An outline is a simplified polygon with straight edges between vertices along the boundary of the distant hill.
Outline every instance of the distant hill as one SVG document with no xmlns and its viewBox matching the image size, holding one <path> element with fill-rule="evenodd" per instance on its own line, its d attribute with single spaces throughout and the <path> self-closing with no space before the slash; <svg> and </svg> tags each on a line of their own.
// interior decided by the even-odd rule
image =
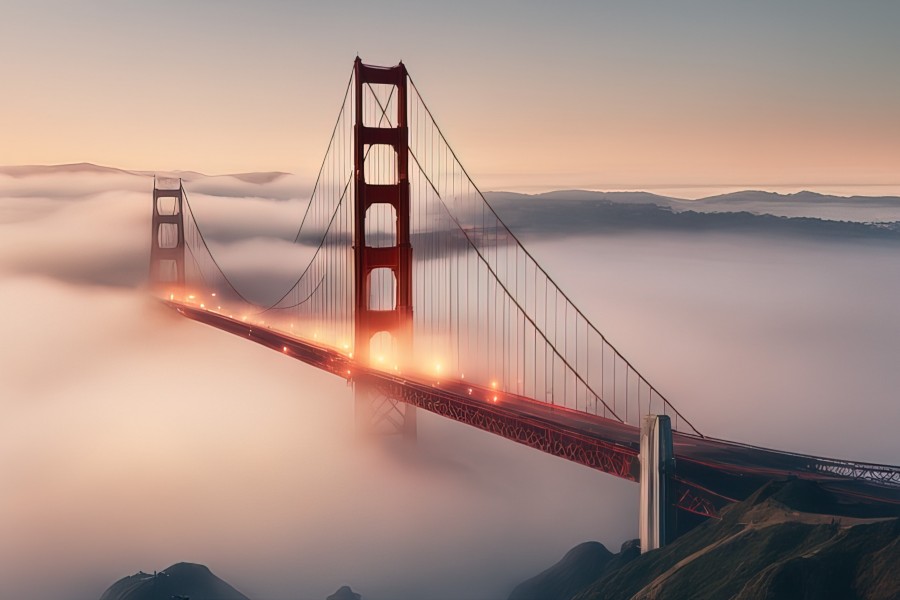
<svg viewBox="0 0 900 600">
<path fill-rule="evenodd" d="M 289 173 L 275 171 L 271 172 L 253 172 L 217 175 L 210 175 L 194 171 L 154 171 L 128 170 L 82 162 L 78 163 L 51 165 L 24 165 L 0 166 L 0 174 L 18 178 L 64 174 L 126 175 L 133 175 L 145 177 L 151 177 L 155 175 L 164 176 L 179 177 L 187 181 L 208 178 L 230 177 L 246 183 L 261 185 L 270 183 L 282 177 L 290 175 Z"/>
<path fill-rule="evenodd" d="M 150 574 L 141 572 L 121 579 L 104 592 L 99 600 L 171 600 L 175 598 L 188 598 L 192 600 L 248 600 L 248 598 L 212 573 L 206 566 L 190 563 L 178 563 L 158 573 Z"/>
<path fill-rule="evenodd" d="M 278 179 L 289 175 L 288 173 L 282 172 L 255 172 L 253 173 L 241 173 L 226 175 L 248 183 L 259 184 L 265 184 L 270 183 Z"/>
<path fill-rule="evenodd" d="M 173 171 L 133 171 L 132 173 L 143 176 L 160 176 L 180 178 L 186 182 L 192 182 L 202 180 L 216 180 L 232 178 L 245 183 L 256 185 L 265 185 L 276 181 L 284 177 L 290 176 L 290 173 L 280 172 L 253 172 L 215 175 L 210 175 L 193 171 L 184 171 L 177 170 Z"/>
<path fill-rule="evenodd" d="M 134 174 L 133 172 L 111 167 L 100 166 L 90 163 L 72 163 L 70 164 L 48 165 L 26 165 L 0 166 L 0 174 L 18 178 L 36 176 L 42 176 L 60 174 L 99 174 L 103 175 L 118 174 Z"/>
<path fill-rule="evenodd" d="M 808 191 L 786 194 L 763 191 L 746 190 L 737 192 L 704 198 L 690 202 L 689 207 L 682 209 L 704 212 L 741 211 L 787 217 L 808 217 L 831 220 L 863 222 L 893 222 L 900 221 L 900 196 L 835 196 Z"/>
<path fill-rule="evenodd" d="M 701 204 L 731 204 L 737 202 L 759 202 L 783 204 L 797 203 L 830 204 L 856 204 L 896 206 L 900 202 L 900 198 L 893 196 L 837 196 L 807 191 L 785 194 L 773 192 L 756 190 L 746 190 L 725 194 L 711 196 L 692 201 Z"/>
<path fill-rule="evenodd" d="M 860 199 L 855 211 L 857 220 L 842 220 L 822 217 L 777 215 L 756 206 L 754 211 L 743 210 L 737 205 L 712 210 L 703 200 L 687 201 L 640 192 L 603 192 L 564 191 L 535 195 L 525 195 L 506 192 L 484 194 L 501 218 L 514 232 L 542 236 L 650 231 L 661 232 L 705 233 L 717 232 L 833 239 L 875 239 L 900 241 L 900 198 L 880 198 L 872 201 L 882 207 L 880 213 Z M 879 214 L 896 220 L 882 221 L 874 218 Z M 867 216 L 874 217 L 867 221 L 862 220 Z M 713 199 L 713 204 L 722 202 Z"/>
<path fill-rule="evenodd" d="M 819 512 L 823 509 L 844 513 L 826 491 L 807 481 L 768 483 L 747 500 L 724 509 L 721 520 L 709 520 L 665 548 L 639 556 L 623 547 L 623 552 L 608 557 L 595 548 L 587 558 L 582 545 L 577 547 L 550 569 L 518 586 L 509 600 L 614 600 L 737 599 L 801 600 L 865 598 L 875 600 L 893 600 L 900 597 L 900 519 L 859 519 Z"/>
</svg>

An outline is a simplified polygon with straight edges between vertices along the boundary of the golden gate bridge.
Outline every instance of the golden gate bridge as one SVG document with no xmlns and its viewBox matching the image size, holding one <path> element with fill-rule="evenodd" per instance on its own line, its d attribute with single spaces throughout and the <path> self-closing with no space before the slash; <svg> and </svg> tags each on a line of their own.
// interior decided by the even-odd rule
<svg viewBox="0 0 900 600">
<path fill-rule="evenodd" d="M 365 431 L 416 436 L 416 409 L 432 412 L 612 475 L 646 484 L 651 472 L 660 490 L 642 492 L 642 503 L 652 496 L 658 507 L 642 507 L 642 515 L 659 512 L 662 543 L 698 520 L 690 515 L 716 518 L 724 505 L 746 498 L 767 481 L 792 477 L 815 481 L 864 514 L 900 514 L 900 467 L 810 456 L 745 445 L 706 436 L 627 360 L 560 288 L 492 209 L 457 158 L 404 66 L 382 67 L 366 65 L 357 57 L 314 189 L 292 242 L 308 251 L 309 260 L 276 302 L 259 306 L 232 282 L 211 251 L 180 180 L 154 179 L 150 282 L 166 303 L 187 317 L 259 343 L 348 380 L 354 384 L 357 426 Z M 642 452 L 642 426 L 647 439 L 651 418 L 662 425 L 661 454 Z"/>
</svg>

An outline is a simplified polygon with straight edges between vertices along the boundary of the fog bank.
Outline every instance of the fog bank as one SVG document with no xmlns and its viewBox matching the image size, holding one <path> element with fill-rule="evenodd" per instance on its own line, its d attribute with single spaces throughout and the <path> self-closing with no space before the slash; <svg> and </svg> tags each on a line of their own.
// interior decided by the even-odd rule
<svg viewBox="0 0 900 600">
<path fill-rule="evenodd" d="M 184 319 L 149 300 L 141 289 L 148 262 L 152 179 L 137 174 L 76 172 L 0 178 L 0 326 L 5 338 L 0 354 L 0 598 L 71 599 L 73 586 L 89 600 L 120 576 L 184 561 L 201 562 L 254 599 L 322 598 L 347 583 L 369 600 L 499 598 L 582 540 L 597 539 L 613 549 L 637 533 L 637 486 L 422 412 L 416 447 L 358 444 L 353 435 L 352 392 L 341 380 L 233 336 Z M 900 455 L 897 358 L 900 354 L 900 268 L 896 244 L 866 238 L 838 242 L 815 238 L 688 230 L 543 236 L 524 230 L 523 240 L 548 272 L 621 351 L 705 434 L 789 450 L 880 462 L 895 462 Z M 187 189 L 223 267 L 262 299 L 283 290 L 302 268 L 309 250 L 290 244 L 307 200 L 281 180 L 248 180 L 190 181 Z"/>
</svg>

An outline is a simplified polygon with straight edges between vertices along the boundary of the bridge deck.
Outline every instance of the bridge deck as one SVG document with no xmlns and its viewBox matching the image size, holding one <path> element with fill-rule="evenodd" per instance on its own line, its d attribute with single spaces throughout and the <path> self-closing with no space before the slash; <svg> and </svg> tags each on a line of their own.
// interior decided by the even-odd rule
<svg viewBox="0 0 900 600">
<path fill-rule="evenodd" d="M 244 322 L 219 313 L 172 301 L 164 302 L 187 317 L 287 354 L 306 363 L 352 381 L 367 380 L 387 396 L 547 452 L 629 480 L 638 481 L 639 429 L 631 425 L 475 385 L 464 381 L 426 381 L 405 375 L 401 376 L 359 365 L 338 351 L 297 338 L 280 331 Z M 767 481 L 796 477 L 816 481 L 834 493 L 840 502 L 856 506 L 859 515 L 900 515 L 900 469 L 891 466 L 856 463 L 785 452 L 681 433 L 674 433 L 678 504 L 680 508 L 706 516 L 715 516 L 723 505 L 746 498 Z"/>
</svg>

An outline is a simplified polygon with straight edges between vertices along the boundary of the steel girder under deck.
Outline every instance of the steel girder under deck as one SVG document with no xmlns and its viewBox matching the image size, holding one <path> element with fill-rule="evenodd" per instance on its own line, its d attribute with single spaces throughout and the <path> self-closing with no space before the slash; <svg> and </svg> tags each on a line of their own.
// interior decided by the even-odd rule
<svg viewBox="0 0 900 600">
<path fill-rule="evenodd" d="M 638 472 L 637 452 L 631 448 L 582 435 L 575 431 L 557 427 L 552 424 L 520 415 L 501 406 L 489 404 L 485 401 L 472 400 L 456 393 L 443 390 L 439 387 L 381 377 L 376 374 L 366 374 L 358 378 L 377 388 L 383 395 L 436 414 L 477 428 L 550 454 L 623 478 L 636 481 Z"/>
</svg>

